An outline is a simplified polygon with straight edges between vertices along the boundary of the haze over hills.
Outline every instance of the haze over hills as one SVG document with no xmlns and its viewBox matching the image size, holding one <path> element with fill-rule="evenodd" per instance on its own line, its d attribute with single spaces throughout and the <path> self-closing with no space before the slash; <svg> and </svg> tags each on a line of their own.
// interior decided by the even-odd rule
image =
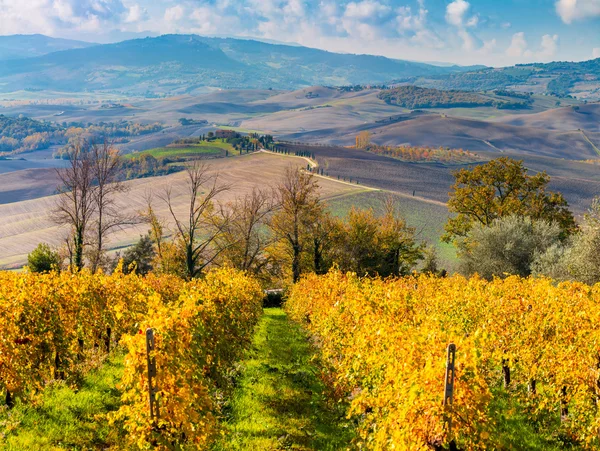
<svg viewBox="0 0 600 451">
<path fill-rule="evenodd" d="M 397 78 L 440 75 L 469 69 L 457 66 L 441 67 L 368 55 L 338 54 L 306 47 L 271 44 L 252 40 L 208 38 L 192 35 L 166 35 L 155 38 L 136 39 L 114 44 L 99 45 L 85 49 L 72 49 L 27 59 L 6 61 L 0 68 L 1 91 L 8 92 L 26 88 L 74 91 L 85 90 L 124 90 L 139 94 L 151 90 L 161 93 L 188 92 L 199 86 L 227 88 L 259 88 L 292 89 L 314 85 L 339 85 L 381 83 Z"/>
<path fill-rule="evenodd" d="M 205 88 L 272 89 L 292 90 L 315 85 L 333 86 L 400 83 L 447 90 L 452 89 L 475 91 L 506 89 L 565 97 L 570 96 L 591 100 L 600 99 L 600 59 L 581 62 L 557 62 L 545 64 L 528 64 L 502 68 L 479 66 L 436 65 L 369 55 L 341 54 L 295 45 L 278 44 L 248 39 L 202 37 L 195 35 L 167 35 L 99 45 L 51 38 L 39 35 L 17 36 L 0 37 L 0 60 L 4 60 L 0 70 L 0 92 L 13 92 L 22 89 L 37 90 L 121 92 L 130 95 L 169 95 L 195 92 Z"/>
<path fill-rule="evenodd" d="M 0 36 L 0 61 L 35 57 L 59 51 L 89 47 L 96 44 L 86 42 L 64 39 L 50 37 L 39 34 L 33 35 L 20 35 Z"/>
</svg>

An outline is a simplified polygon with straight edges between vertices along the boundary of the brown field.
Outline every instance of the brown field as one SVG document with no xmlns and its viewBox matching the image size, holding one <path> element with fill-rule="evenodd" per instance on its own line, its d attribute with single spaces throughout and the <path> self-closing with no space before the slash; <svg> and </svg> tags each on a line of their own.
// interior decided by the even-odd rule
<svg viewBox="0 0 600 451">
<path fill-rule="evenodd" d="M 55 246 L 61 245 L 68 230 L 57 226 L 51 219 L 51 212 L 55 205 L 56 196 L 50 196 L 26 201 L 0 205 L 0 268 L 16 268 L 25 264 L 27 254 L 41 242 L 45 242 Z M 220 182 L 232 186 L 230 190 L 222 194 L 218 200 L 222 202 L 227 202 L 257 186 L 266 187 L 277 182 L 290 164 L 305 167 L 304 159 L 261 153 L 234 158 L 214 160 L 210 165 L 210 171 L 219 175 Z M 158 197 L 167 187 L 171 187 L 176 213 L 184 216 L 186 209 L 186 173 L 177 173 L 168 176 L 140 179 L 127 182 L 131 191 L 119 197 L 118 201 L 124 212 L 132 214 L 144 210 L 146 193 L 153 193 L 155 200 L 155 208 L 158 215 L 168 220 L 169 216 L 166 205 Z M 348 194 L 362 192 L 363 188 L 320 178 L 319 183 L 323 199 L 331 199 Z M 110 236 L 110 248 L 118 248 L 132 244 L 147 230 L 147 226 L 141 225 L 126 228 Z"/>
<path fill-rule="evenodd" d="M 454 181 L 452 171 L 469 165 L 453 165 L 449 166 L 437 163 L 412 163 L 352 148 L 317 146 L 297 146 L 288 146 L 293 150 L 304 150 L 314 153 L 320 165 L 334 178 L 340 177 L 359 181 L 361 185 L 373 187 L 434 205 L 444 205 L 447 201 L 449 192 Z M 545 171 L 551 176 L 550 189 L 563 193 L 576 215 L 581 215 L 589 208 L 594 197 L 600 195 L 600 169 L 595 165 L 549 157 L 512 153 L 480 152 L 487 160 L 501 156 L 508 156 L 515 159 L 522 160 L 531 173 Z"/>
<path fill-rule="evenodd" d="M 51 168 L 41 168 L 39 169 L 28 169 L 0 174 L 0 204 L 17 202 L 51 195 L 56 193 L 58 183 L 58 177 L 55 169 Z"/>
</svg>

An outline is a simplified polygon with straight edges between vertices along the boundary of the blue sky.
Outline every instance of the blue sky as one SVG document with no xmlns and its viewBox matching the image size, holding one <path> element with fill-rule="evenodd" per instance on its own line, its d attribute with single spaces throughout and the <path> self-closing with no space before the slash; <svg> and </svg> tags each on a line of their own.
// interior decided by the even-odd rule
<svg viewBox="0 0 600 451">
<path fill-rule="evenodd" d="M 585 60 L 600 56 L 600 0 L 364 0 L 342 1 L 320 0 L 12 0 L 0 0 L 0 34 L 33 33 L 98 42 L 111 42 L 128 38 L 169 33 L 194 33 L 203 35 L 251 37 L 293 43 L 340 52 L 379 54 L 400 59 L 500 66 L 535 61 L 543 62 L 555 60 Z"/>
</svg>

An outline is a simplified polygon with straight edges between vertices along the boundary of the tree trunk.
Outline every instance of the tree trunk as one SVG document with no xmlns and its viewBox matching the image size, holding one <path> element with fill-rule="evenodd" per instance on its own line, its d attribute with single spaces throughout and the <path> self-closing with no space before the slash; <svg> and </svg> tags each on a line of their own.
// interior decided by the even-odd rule
<svg viewBox="0 0 600 451">
<path fill-rule="evenodd" d="M 561 422 L 567 421 L 569 412 L 567 399 L 566 398 L 567 394 L 567 390 L 566 386 L 563 386 L 561 390 Z"/>
<path fill-rule="evenodd" d="M 536 389 L 537 381 L 534 379 L 530 379 L 529 384 L 529 390 L 530 394 L 535 395 L 537 394 L 537 387 Z"/>
<path fill-rule="evenodd" d="M 76 270 L 81 270 L 83 267 L 83 253 L 84 235 L 84 230 L 80 227 L 76 229 L 74 239 L 74 257 L 73 262 Z"/>
<path fill-rule="evenodd" d="M 314 265 L 315 273 L 319 275 L 323 274 L 323 262 L 322 251 L 319 240 L 318 239 L 314 239 Z"/>
<path fill-rule="evenodd" d="M 292 273 L 293 275 L 293 282 L 296 283 L 299 281 L 300 277 L 300 247 L 298 244 L 294 244 L 293 247 Z"/>
<path fill-rule="evenodd" d="M 503 358 L 502 364 L 502 368 L 504 383 L 504 388 L 509 388 L 511 380 L 510 368 L 508 365 L 508 360 L 504 359 Z"/>
<path fill-rule="evenodd" d="M 5 403 L 9 409 L 14 407 L 14 399 L 10 391 L 7 388 L 6 392 Z"/>
</svg>

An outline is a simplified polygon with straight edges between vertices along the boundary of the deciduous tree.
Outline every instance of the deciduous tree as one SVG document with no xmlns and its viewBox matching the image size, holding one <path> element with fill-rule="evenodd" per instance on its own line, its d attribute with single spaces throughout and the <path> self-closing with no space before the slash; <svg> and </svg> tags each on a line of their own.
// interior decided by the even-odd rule
<svg viewBox="0 0 600 451">
<path fill-rule="evenodd" d="M 561 237 L 565 238 L 576 230 L 576 224 L 573 215 L 568 209 L 568 203 L 561 194 L 546 190 L 550 179 L 545 172 L 530 176 L 522 161 L 517 161 L 506 157 L 502 157 L 471 169 L 461 169 L 454 174 L 456 180 L 451 192 L 448 207 L 456 216 L 448 220 L 443 238 L 447 243 L 466 237 L 475 224 L 490 225 L 495 219 L 512 215 L 527 216 L 535 220 L 544 220 L 558 223 L 562 232 Z"/>
<path fill-rule="evenodd" d="M 221 216 L 225 223 L 221 234 L 217 238 L 217 245 L 221 249 L 223 260 L 231 264 L 234 268 L 249 272 L 258 276 L 263 270 L 268 261 L 265 251 L 272 240 L 265 229 L 268 217 L 274 209 L 273 193 L 263 189 L 254 188 L 251 192 L 239 197 L 234 201 L 225 206 L 226 211 Z"/>
<path fill-rule="evenodd" d="M 68 149 L 68 164 L 66 168 L 57 171 L 60 182 L 58 190 L 60 194 L 53 214 L 55 222 L 61 225 L 68 225 L 71 229 L 71 239 L 67 240 L 70 250 L 72 266 L 78 270 L 83 268 L 84 263 L 83 258 L 86 235 L 94 215 L 96 206 L 94 192 L 94 163 L 89 143 L 82 140 L 70 145 Z"/>
<path fill-rule="evenodd" d="M 217 216 L 218 212 L 215 208 L 214 201 L 219 194 L 229 189 L 229 187 L 219 182 L 218 175 L 211 175 L 209 166 L 202 162 L 197 161 L 186 168 L 187 179 L 187 190 L 186 195 L 189 206 L 186 215 L 176 214 L 173 193 L 169 187 L 162 198 L 168 207 L 176 228 L 176 241 L 185 254 L 185 270 L 187 278 L 197 278 L 205 268 L 216 259 L 222 250 L 215 246 L 217 237 L 222 233 L 228 223 Z"/>
<path fill-rule="evenodd" d="M 324 208 L 320 201 L 318 186 L 313 175 L 298 168 L 289 167 L 286 171 L 284 179 L 276 186 L 275 197 L 278 209 L 272 218 L 269 224 L 276 240 L 282 243 L 291 262 L 292 281 L 297 282 L 301 274 L 301 265 L 302 253 L 306 250 L 306 238 L 308 230 L 322 213 Z"/>
</svg>

